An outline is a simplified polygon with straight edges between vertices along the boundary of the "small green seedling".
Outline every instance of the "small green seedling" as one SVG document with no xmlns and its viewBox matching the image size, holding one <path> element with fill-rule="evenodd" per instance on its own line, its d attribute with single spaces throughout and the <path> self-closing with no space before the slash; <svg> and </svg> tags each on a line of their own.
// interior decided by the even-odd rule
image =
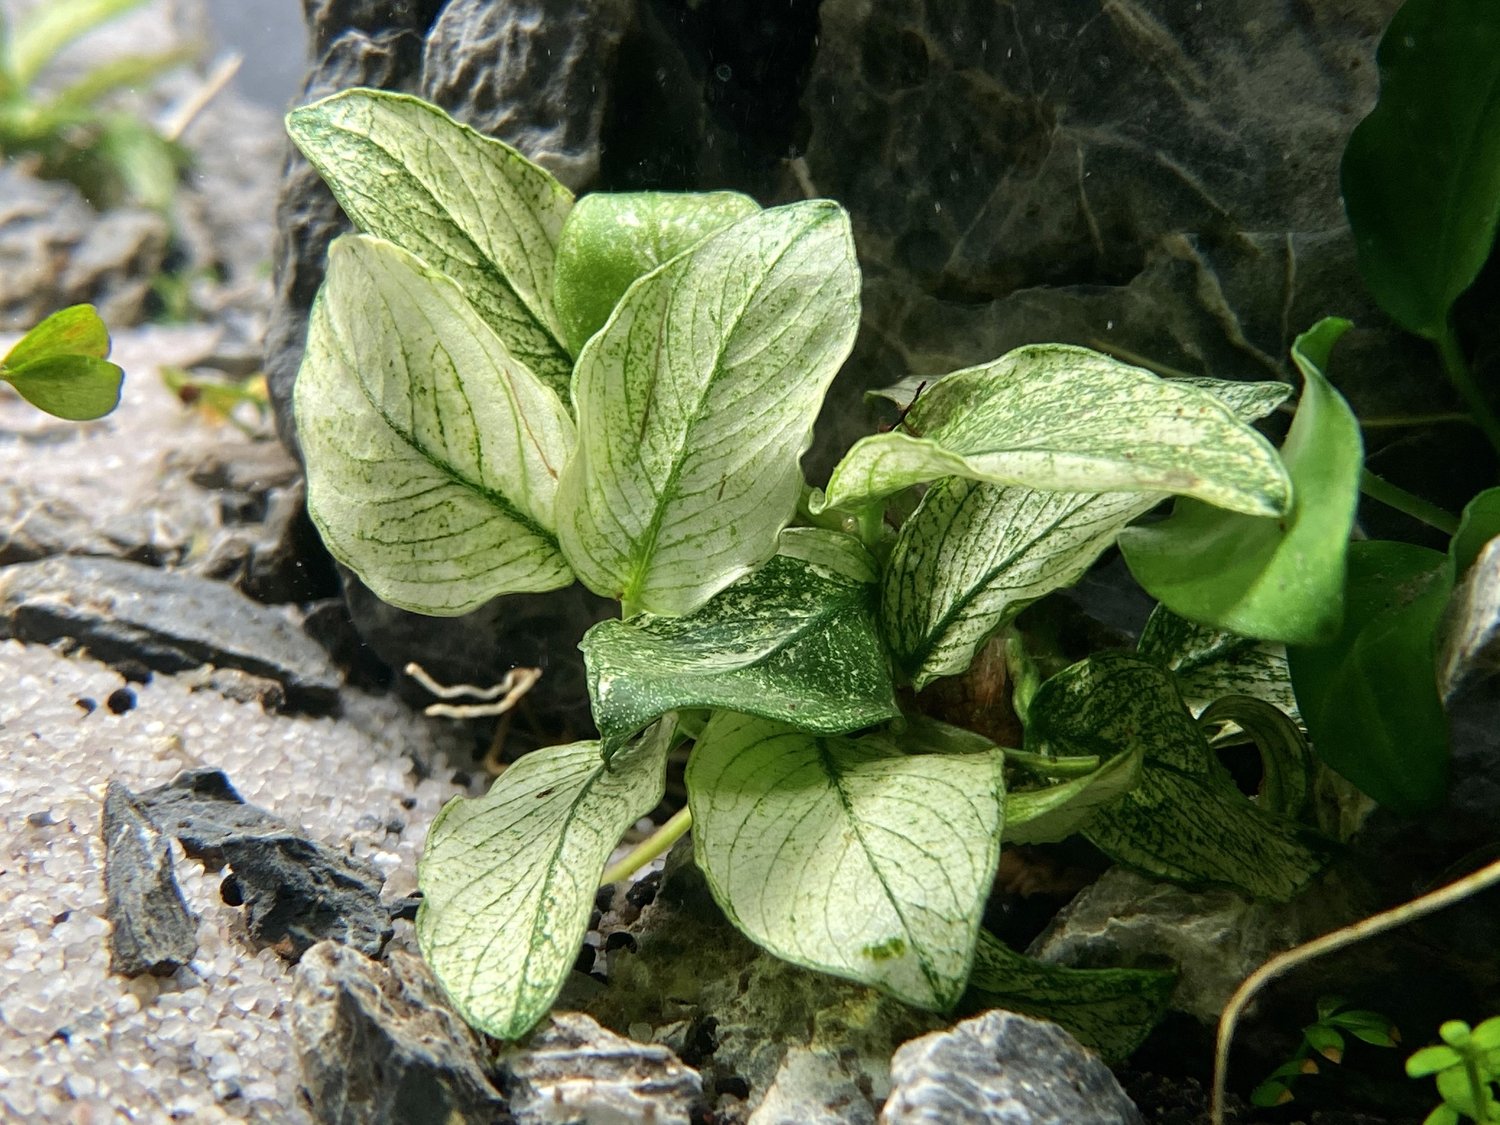
<svg viewBox="0 0 1500 1125">
<path fill-rule="evenodd" d="M 102 418 L 118 405 L 123 379 L 123 370 L 107 360 L 111 345 L 108 332 L 92 305 L 76 305 L 54 313 L 28 332 L 0 361 L 0 380 L 9 383 L 24 399 L 45 412 L 67 420 L 81 421 Z"/>
<path fill-rule="evenodd" d="M 1320 1073 L 1320 1060 L 1335 1064 L 1343 1062 L 1346 1046 L 1346 1033 L 1365 1043 L 1384 1048 L 1394 1048 L 1400 1039 L 1398 1030 L 1388 1018 L 1369 1010 L 1345 1008 L 1343 999 L 1323 996 L 1317 1003 L 1317 1020 L 1304 1028 L 1301 1041 L 1289 1060 L 1275 1069 L 1251 1094 L 1251 1104 L 1268 1109 L 1294 1100 L 1293 1085 L 1300 1077 Z"/>
<path fill-rule="evenodd" d="M 1423 1125 L 1457 1125 L 1466 1118 L 1480 1125 L 1497 1125 L 1500 1121 L 1500 1103 L 1496 1099 L 1495 1083 L 1500 1080 L 1500 1017 L 1491 1017 L 1472 1029 L 1463 1021 L 1455 1020 L 1444 1023 L 1438 1031 L 1443 1044 L 1422 1048 L 1407 1059 L 1406 1070 L 1410 1078 L 1434 1077 L 1442 1103 L 1425 1118 Z"/>
</svg>

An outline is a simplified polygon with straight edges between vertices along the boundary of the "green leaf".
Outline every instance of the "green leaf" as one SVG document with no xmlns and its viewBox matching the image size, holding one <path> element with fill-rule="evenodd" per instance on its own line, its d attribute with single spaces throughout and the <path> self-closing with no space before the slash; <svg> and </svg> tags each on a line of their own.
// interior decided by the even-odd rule
<svg viewBox="0 0 1500 1125">
<path fill-rule="evenodd" d="M 1288 818 L 1264 811 L 1245 798 L 1210 750 L 1202 732 L 1184 706 L 1169 672 L 1134 656 L 1107 652 L 1068 668 L 1043 684 L 1030 704 L 1026 749 L 1057 756 L 1144 753 L 1141 782 L 1114 804 L 1098 810 L 1082 834 L 1112 858 L 1151 876 L 1193 885 L 1228 885 L 1256 897 L 1284 901 L 1293 895 L 1328 861 L 1329 847 L 1320 837 Z"/>
<path fill-rule="evenodd" d="M 1279 516 L 1290 503 L 1290 485 L 1272 447 L 1214 396 L 1197 387 L 1167 380 L 1084 348 L 1065 345 L 1033 345 L 1019 348 L 990 363 L 956 372 L 937 381 L 914 402 L 900 429 L 867 437 L 855 444 L 833 472 L 821 507 L 855 508 L 914 485 L 946 476 L 1064 491 L 1161 492 L 1194 496 L 1224 507 L 1262 515 Z"/>
<path fill-rule="evenodd" d="M 1475 1049 L 1485 1051 L 1500 1049 L 1500 1017 L 1490 1017 L 1479 1024 L 1472 1029 L 1469 1042 Z"/>
<path fill-rule="evenodd" d="M 1040 789 L 1007 789 L 1003 844 L 1033 844 L 1058 842 L 1084 831 L 1096 811 L 1115 802 L 1140 783 L 1143 757 L 1139 750 L 1117 754 L 1086 775 Z"/>
<path fill-rule="evenodd" d="M 54 108 L 86 110 L 105 96 L 118 90 L 148 85 L 167 71 L 194 61 L 201 53 L 200 48 L 179 46 L 158 52 L 126 56 L 106 61 L 88 71 L 84 75 L 61 90 L 52 101 Z"/>
<path fill-rule="evenodd" d="M 1364 280 L 1383 309 L 1409 331 L 1435 340 L 1445 333 L 1450 305 L 1473 281 L 1490 254 L 1500 216 L 1500 8 L 1490 0 L 1406 0 L 1387 28 L 1376 55 L 1381 75 L 1380 101 L 1349 138 L 1341 166 L 1341 186 Z"/>
<path fill-rule="evenodd" d="M 1289 648 L 1289 663 L 1296 696 L 1318 757 L 1377 802 L 1407 816 L 1438 806 L 1446 793 L 1448 761 L 1447 723 L 1436 685 L 1434 634 L 1450 591 L 1446 556 L 1424 548 L 1397 542 L 1363 541 L 1350 545 L 1346 617 L 1341 632 L 1325 646 Z"/>
<path fill-rule="evenodd" d="M 418 871 L 423 898 L 415 925 L 421 952 L 460 1014 L 472 1025 L 497 1038 L 514 1039 L 525 1033 L 550 1007 L 578 956 L 605 863 L 624 831 L 661 801 L 670 731 L 666 725 L 606 766 L 597 741 L 535 750 L 508 767 L 483 798 L 450 800 L 432 825 Z"/>
<path fill-rule="evenodd" d="M 1289 1103 L 1294 1100 L 1294 1096 L 1288 1086 L 1282 1082 L 1269 1080 L 1255 1087 L 1251 1094 L 1250 1099 L 1251 1104 L 1260 1108 L 1271 1108 Z"/>
<path fill-rule="evenodd" d="M 1262 761 L 1262 779 L 1258 797 L 1260 808 L 1296 819 L 1302 818 L 1311 795 L 1313 780 L 1311 751 L 1300 727 L 1275 705 L 1249 695 L 1229 695 L 1218 699 L 1203 711 L 1199 718 L 1200 727 L 1211 728 L 1220 724 L 1232 724 L 1256 745 Z"/>
<path fill-rule="evenodd" d="M 7 381 L 32 405 L 59 418 L 76 421 L 96 419 L 109 413 L 118 405 L 124 374 L 120 367 L 105 360 L 84 355 L 54 355 L 11 368 L 0 369 L 0 377 Z"/>
<path fill-rule="evenodd" d="M 1480 493 L 1465 506 L 1459 528 L 1450 542 L 1449 553 L 1455 582 L 1469 569 L 1490 540 L 1500 535 L 1500 488 L 1491 488 Z"/>
<path fill-rule="evenodd" d="M 852 344 L 858 320 L 859 281 L 848 217 L 835 202 L 812 201 L 755 213 L 704 240 L 631 286 L 605 328 L 591 339 L 578 359 L 574 390 L 580 446 L 564 474 L 558 508 L 562 546 L 580 579 L 595 592 L 622 600 L 629 608 L 667 614 L 686 613 L 774 554 L 778 534 L 795 512 L 802 481 L 797 464 L 826 390 Z"/>
<path fill-rule="evenodd" d="M 971 994 L 986 1007 L 1000 1007 L 1056 1022 L 1086 1046 L 1098 1051 L 1106 1060 L 1118 1062 L 1130 1056 L 1165 1014 L 1177 978 L 1172 972 L 1132 969 L 1081 969 L 1041 962 L 1016 953 L 986 931 L 980 932 L 970 984 Z"/>
<path fill-rule="evenodd" d="M 760 209 L 753 199 L 740 193 L 723 191 L 708 193 L 595 193 L 579 199 L 563 225 L 557 251 L 554 285 L 557 314 L 569 347 L 575 356 L 603 325 L 631 283 L 716 231 Z"/>
<path fill-rule="evenodd" d="M 1267 702 L 1300 723 L 1290 679 L 1285 647 L 1277 642 L 1263 642 L 1192 622 L 1158 604 L 1148 620 L 1138 644 L 1137 654 L 1175 672 L 1179 690 L 1192 713 L 1198 716 L 1211 702 L 1228 695 L 1247 695 Z"/>
<path fill-rule="evenodd" d="M 977 735 L 928 720 L 914 720 L 900 737 L 884 733 L 855 738 L 815 735 L 779 723 L 718 711 L 698 740 L 685 773 L 694 827 L 694 851 L 719 905 L 747 936 L 774 954 L 799 965 L 872 985 L 918 1007 L 944 1011 L 956 1003 L 968 978 L 980 916 L 994 876 L 1003 811 L 1003 755 Z"/>
<path fill-rule="evenodd" d="M 607 756 L 659 715 L 677 708 L 723 708 L 794 724 L 807 730 L 831 735 L 874 725 L 899 716 L 874 614 L 873 562 L 858 541 L 839 533 L 805 528 L 783 532 L 782 553 L 687 616 L 666 618 L 644 613 L 627 621 L 607 620 L 592 627 L 582 640 L 594 717 Z"/>
<path fill-rule="evenodd" d="M 328 277 L 314 307 L 294 400 L 300 441 L 307 467 L 308 510 L 333 555 L 356 571 L 377 595 L 391 604 L 431 615 L 463 614 L 501 593 L 555 589 L 571 582 L 571 574 L 554 538 L 553 510 L 558 476 L 574 442 L 572 423 L 560 400 L 508 351 L 450 280 L 394 245 L 365 236 L 343 236 L 330 248 Z"/>
<path fill-rule="evenodd" d="M 108 330 L 92 304 L 80 304 L 65 308 L 47 317 L 25 334 L 0 362 L 0 370 L 13 369 L 38 360 L 63 356 L 78 356 L 107 359 L 111 346 Z"/>
<path fill-rule="evenodd" d="M 1363 452 L 1358 424 L 1348 406 L 1322 374 L 1331 346 L 1349 326 L 1349 322 L 1329 317 L 1298 338 L 1291 354 L 1305 378 L 1304 392 L 1282 453 L 1296 492 L 1291 512 L 1276 520 L 1216 510 L 1190 499 L 1180 500 L 1171 518 L 1152 526 L 1132 528 L 1120 536 L 1120 548 L 1134 576 L 1149 593 L 1181 616 L 1247 636 L 1290 643 L 1313 643 L 1327 639 L 1339 629 L 1345 551 L 1356 511 Z"/>
<path fill-rule="evenodd" d="M 556 245 L 574 198 L 556 179 L 512 148 L 460 124 L 438 108 L 411 96 L 354 88 L 293 111 L 286 120 L 289 135 L 327 183 L 351 220 L 362 230 L 393 242 L 453 279 L 514 356 L 557 393 L 566 399 L 573 366 L 553 303 Z"/>
<path fill-rule="evenodd" d="M 1457 1110 L 1447 1105 L 1439 1105 L 1423 1120 L 1422 1125 L 1460 1125 L 1461 1118 Z"/>
<path fill-rule="evenodd" d="M 1345 1048 L 1345 1042 L 1342 1035 L 1333 1028 L 1318 1024 L 1314 1024 L 1304 1028 L 1303 1033 L 1307 1043 L 1317 1052 L 1334 1063 L 1341 1062 Z"/>
<path fill-rule="evenodd" d="M 16 84 L 22 88 L 29 86 L 41 71 L 70 43 L 132 9 L 141 7 L 147 0 L 55 0 L 34 7 L 19 21 L 9 45 L 7 64 Z"/>
</svg>

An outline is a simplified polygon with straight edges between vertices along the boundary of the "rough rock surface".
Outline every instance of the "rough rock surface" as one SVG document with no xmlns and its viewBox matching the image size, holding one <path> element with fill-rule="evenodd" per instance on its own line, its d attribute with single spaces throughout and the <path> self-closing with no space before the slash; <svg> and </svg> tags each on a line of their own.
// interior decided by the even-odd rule
<svg viewBox="0 0 1500 1125">
<path fill-rule="evenodd" d="M 166 839 L 141 808 L 136 797 L 117 782 L 110 782 L 106 791 L 101 820 L 101 832 L 104 842 L 104 881 L 107 900 L 106 912 L 111 924 L 110 945 L 111 970 L 130 977 L 148 973 L 167 976 L 191 961 L 197 949 L 196 921 L 185 904 L 173 873 L 172 855 Z"/>
<path fill-rule="evenodd" d="M 566 1122 L 652 1122 L 661 1125 L 688 1125 L 704 1091 L 698 1073 L 682 1063 L 671 1050 L 661 1045 L 637 1043 L 608 1031 L 584 1014 L 566 1012 L 554 1014 L 527 1042 L 525 1047 L 502 1061 L 511 1111 L 519 1125 L 549 1125 Z"/>
<path fill-rule="evenodd" d="M 66 639 L 86 648 L 96 657 L 131 670 L 182 671 L 206 664 L 237 669 L 278 681 L 286 688 L 288 705 L 311 711 L 326 710 L 337 705 L 340 676 L 324 651 L 280 612 L 254 602 L 223 585 L 189 575 L 160 570 L 121 560 L 78 556 L 61 556 L 32 563 L 17 564 L 0 571 L 0 635 L 43 644 Z"/>
<path fill-rule="evenodd" d="M 1142 1118 L 1107 1067 L 1054 1024 L 997 1009 L 902 1045 L 891 1062 L 892 1091 L 880 1116 L 881 1125 L 1078 1125 L 1142 1125 Z"/>
<path fill-rule="evenodd" d="M 503 1120 L 504 1101 L 490 1083 L 478 1039 L 449 1007 L 431 973 L 420 959 L 396 950 L 384 964 L 335 942 L 320 942 L 308 951 L 298 964 L 291 1026 L 302 1073 L 302 1091 L 315 1121 L 331 1125 L 446 1125 L 451 1121 L 486 1122 Z"/>
</svg>

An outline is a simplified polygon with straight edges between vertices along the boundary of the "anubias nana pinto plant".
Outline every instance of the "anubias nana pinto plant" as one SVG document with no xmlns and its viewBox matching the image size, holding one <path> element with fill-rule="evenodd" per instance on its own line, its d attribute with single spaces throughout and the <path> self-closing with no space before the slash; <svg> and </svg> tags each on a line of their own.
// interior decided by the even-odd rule
<svg viewBox="0 0 1500 1125">
<path fill-rule="evenodd" d="M 1362 452 L 1358 424 L 1323 372 L 1346 322 L 1327 319 L 1299 338 L 1291 355 L 1305 382 L 1288 438 L 1279 452 L 1251 424 L 1292 395 L 1285 383 L 1164 378 L 1079 346 L 1033 345 L 959 372 L 883 392 L 906 411 L 900 425 L 854 443 L 822 489 L 808 487 L 799 468 L 820 404 L 855 340 L 861 283 L 847 214 L 828 199 L 763 209 L 741 194 L 592 194 L 579 199 L 522 155 L 409 96 L 353 89 L 292 112 L 288 130 L 359 229 L 333 243 L 294 397 L 312 516 L 331 551 L 389 603 L 436 616 L 464 613 L 499 595 L 583 585 L 621 602 L 621 618 L 596 625 L 582 641 L 598 738 L 534 752 L 507 769 L 484 798 L 452 801 L 433 825 L 420 871 L 419 943 L 447 993 L 470 1023 L 501 1039 L 521 1036 L 549 1009 L 576 957 L 602 870 L 625 829 L 660 802 L 668 752 L 689 741 L 687 826 L 714 897 L 742 932 L 776 955 L 941 1012 L 970 999 L 1051 1016 L 1109 1055 L 1128 1055 L 1165 1006 L 1170 974 L 1044 966 L 1013 953 L 979 925 L 1002 845 L 1084 836 L 1113 858 L 1151 876 L 1287 900 L 1327 862 L 1342 820 L 1304 736 L 1284 645 L 1317 646 L 1339 635 Z M 1099 654 L 1047 677 L 1013 645 L 1024 745 L 1015 749 L 902 708 L 896 692 L 957 674 L 1030 603 L 1074 581 L 1117 539 L 1144 585 L 1164 599 L 1135 652 Z M 1229 731 L 1260 749 L 1266 781 L 1255 800 L 1242 795 L 1212 745 Z M 1131 525 L 1173 495 L 1179 510 L 1163 524 Z"/>
</svg>

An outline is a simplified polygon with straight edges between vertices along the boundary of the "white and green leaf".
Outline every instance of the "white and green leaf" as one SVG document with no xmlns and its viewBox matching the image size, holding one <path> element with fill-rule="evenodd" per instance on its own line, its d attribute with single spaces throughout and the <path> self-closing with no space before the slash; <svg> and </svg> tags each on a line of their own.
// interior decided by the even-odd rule
<svg viewBox="0 0 1500 1125">
<path fill-rule="evenodd" d="M 1140 782 L 1144 755 L 1140 747 L 1110 757 L 1089 773 L 1041 788 L 1017 788 L 1013 785 L 1007 790 L 1003 844 L 1030 844 L 1055 843 L 1083 832 L 1096 811 L 1116 802 Z"/>
<path fill-rule="evenodd" d="M 1195 717 L 1218 698 L 1233 695 L 1245 695 L 1266 701 L 1300 723 L 1300 717 L 1292 688 L 1285 646 L 1275 642 L 1260 641 L 1189 621 L 1158 605 L 1144 627 L 1137 649 L 1139 655 L 1174 672 L 1184 700 Z"/>
<path fill-rule="evenodd" d="M 607 756 L 660 714 L 679 708 L 721 708 L 791 723 L 809 731 L 831 734 L 872 726 L 899 715 L 875 617 L 873 562 L 857 540 L 835 532 L 795 527 L 783 533 L 783 551 L 754 573 L 720 592 L 702 607 L 680 618 L 642 614 L 625 621 L 609 620 L 592 627 L 582 641 L 594 715 Z"/>
<path fill-rule="evenodd" d="M 606 326 L 591 339 L 578 359 L 574 385 L 580 447 L 564 473 L 559 500 L 559 540 L 584 585 L 636 609 L 665 614 L 685 614 L 774 554 L 778 535 L 794 514 L 801 485 L 798 463 L 827 388 L 851 347 L 858 320 L 859 278 L 847 216 L 836 203 L 812 201 L 755 213 L 717 232 L 630 286 Z"/>
<path fill-rule="evenodd" d="M 686 767 L 696 855 L 720 907 L 749 938 L 788 961 L 874 986 L 919 1007 L 945 1011 L 957 1001 L 967 981 L 982 910 L 993 880 L 1003 814 L 1003 755 L 979 736 L 927 720 L 913 722 L 904 735 L 822 736 L 766 720 L 719 711 L 702 734 Z"/>
<path fill-rule="evenodd" d="M 415 923 L 421 952 L 459 1013 L 473 1026 L 500 1039 L 515 1039 L 530 1029 L 550 1008 L 578 955 L 605 864 L 624 831 L 661 801 L 671 731 L 665 723 L 638 745 L 606 764 L 597 741 L 536 750 L 509 766 L 483 798 L 451 800 L 433 823 L 419 867 L 419 885 L 424 897 Z"/>
<path fill-rule="evenodd" d="M 559 475 L 575 440 L 572 422 L 558 397 L 513 357 L 452 281 L 392 244 L 365 236 L 344 236 L 331 247 L 328 276 L 315 304 L 294 400 L 300 442 L 307 468 L 308 510 L 331 552 L 386 602 L 422 613 L 454 616 L 502 594 L 566 587 L 573 578 L 555 540 L 553 511 Z"/>
<path fill-rule="evenodd" d="M 509 146 L 458 123 L 437 107 L 414 97 L 371 89 L 350 89 L 290 112 L 286 129 L 358 228 L 397 244 L 455 280 L 469 300 L 517 358 L 558 394 L 567 396 L 573 365 L 554 306 L 554 267 L 558 238 L 574 198 L 555 178 Z"/>
<path fill-rule="evenodd" d="M 1260 515 L 1279 516 L 1291 503 L 1291 485 L 1273 448 L 1212 393 L 1183 381 L 1171 381 L 1084 348 L 1065 345 L 1030 345 L 1013 351 L 993 362 L 946 375 L 915 399 L 901 429 L 864 438 L 852 448 L 833 472 L 821 505 L 853 509 L 914 485 L 946 476 L 1061 491 L 1160 492 L 1196 497 L 1219 507 Z"/>
</svg>

